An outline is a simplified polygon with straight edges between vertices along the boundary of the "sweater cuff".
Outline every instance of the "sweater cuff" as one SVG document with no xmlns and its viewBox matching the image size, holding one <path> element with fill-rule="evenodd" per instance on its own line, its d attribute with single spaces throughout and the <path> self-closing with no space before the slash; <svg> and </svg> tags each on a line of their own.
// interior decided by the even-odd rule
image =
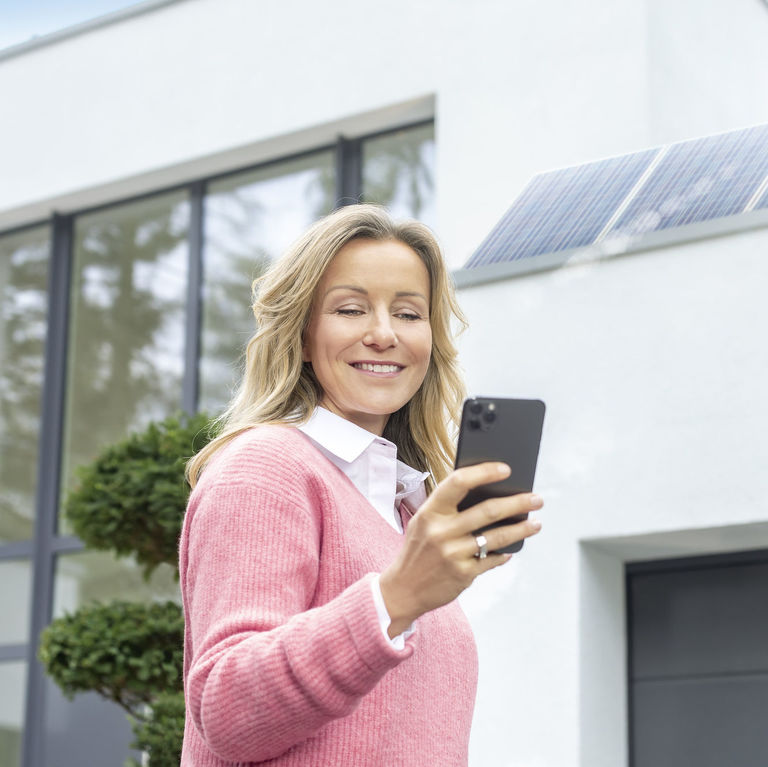
<svg viewBox="0 0 768 767">
<path fill-rule="evenodd" d="M 334 645 L 334 653 L 347 654 L 346 666 L 350 667 L 354 664 L 363 664 L 357 673 L 361 682 L 364 676 L 363 667 L 367 667 L 369 673 L 379 677 L 410 656 L 414 650 L 412 643 L 408 643 L 400 650 L 394 647 L 391 640 L 381 629 L 374 601 L 371 596 L 371 584 L 377 577 L 377 573 L 370 573 L 348 588 L 333 601 L 338 603 L 345 620 L 347 632 L 347 640 Z M 352 655 L 348 655 L 353 647 L 355 648 Z"/>
<path fill-rule="evenodd" d="M 386 607 L 380 587 L 380 573 L 371 582 L 371 590 L 378 617 L 381 630 L 384 636 L 394 649 L 399 650 L 403 650 L 405 646 L 405 641 L 416 631 L 413 623 L 405 631 L 393 638 L 389 637 L 388 630 L 391 622 L 391 618 Z"/>
</svg>

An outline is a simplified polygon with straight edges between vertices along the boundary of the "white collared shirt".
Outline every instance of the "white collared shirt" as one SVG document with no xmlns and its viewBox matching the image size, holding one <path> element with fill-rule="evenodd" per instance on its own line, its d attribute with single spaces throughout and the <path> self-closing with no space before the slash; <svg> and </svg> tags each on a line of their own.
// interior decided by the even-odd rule
<svg viewBox="0 0 768 767">
<path fill-rule="evenodd" d="M 399 532 L 403 531 L 399 510 L 400 502 L 407 498 L 410 507 L 415 510 L 427 499 L 424 480 L 429 476 L 429 472 L 420 472 L 397 459 L 397 448 L 393 443 L 362 428 L 322 407 L 317 407 L 307 422 L 298 428 L 310 438 L 318 449 L 349 478 L 358 490 L 390 525 Z M 393 639 L 389 637 L 388 630 L 391 620 L 382 596 L 378 577 L 372 583 L 372 594 L 383 634 L 396 649 L 403 649 L 405 640 L 413 633 L 413 626 Z"/>
<path fill-rule="evenodd" d="M 411 508 L 416 509 L 426 500 L 424 480 L 429 476 L 429 472 L 420 472 L 397 459 L 397 448 L 393 443 L 362 428 L 322 407 L 317 407 L 308 421 L 298 428 L 312 439 L 318 449 L 347 476 L 359 491 L 394 529 L 402 533 L 402 525 L 398 510 L 401 501 L 407 498 Z"/>
</svg>

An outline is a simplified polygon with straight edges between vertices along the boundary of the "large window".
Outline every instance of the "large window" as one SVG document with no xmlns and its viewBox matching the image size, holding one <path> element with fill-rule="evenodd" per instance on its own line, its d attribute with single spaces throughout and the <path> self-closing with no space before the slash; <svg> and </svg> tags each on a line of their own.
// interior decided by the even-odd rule
<svg viewBox="0 0 768 767">
<path fill-rule="evenodd" d="M 143 426 L 181 408 L 187 279 L 189 207 L 186 193 L 174 193 L 76 218 L 71 293 L 64 452 L 64 483 L 69 483 L 77 466 L 91 459 L 102 447 Z"/>
<path fill-rule="evenodd" d="M 2 294 L 0 305 L 0 544 L 33 538 L 38 448 L 40 436 L 40 413 L 43 378 L 44 345 L 46 333 L 49 243 L 48 226 L 0 237 L 0 290 Z"/>
<path fill-rule="evenodd" d="M 238 375 L 245 344 L 253 331 L 253 317 L 250 309 L 252 280 L 275 258 L 313 221 L 334 209 L 334 154 L 329 150 L 243 174 L 235 175 L 209 185 L 205 201 L 203 287 L 203 316 L 200 367 L 200 409 L 210 412 L 219 411 L 228 399 Z"/>
<path fill-rule="evenodd" d="M 52 217 L 51 221 L 0 235 L 0 583 L 0 767 L 31 767 L 56 762 L 57 767 L 122 763 L 132 736 L 122 711 L 91 693 L 68 701 L 43 674 L 35 659 L 39 633 L 50 620 L 94 600 L 128 599 L 138 601 L 178 599 L 178 585 L 170 566 L 160 566 L 147 583 L 135 561 L 86 550 L 61 518 L 61 500 L 77 480 L 77 469 L 106 447 L 152 421 L 181 410 L 219 413 L 227 403 L 240 374 L 246 342 L 255 330 L 251 307 L 251 283 L 313 221 L 342 204 L 364 201 L 385 204 L 396 217 L 413 217 L 434 224 L 434 128 L 429 122 L 396 130 L 346 139 L 314 151 L 97 209 Z"/>
<path fill-rule="evenodd" d="M 33 540 L 36 517 L 38 454 L 41 438 L 41 408 L 48 299 L 49 227 L 40 226 L 0 237 L 0 439 L 0 615 L 0 733 L 0 767 L 20 767 L 26 694 L 27 651 L 30 635 L 32 594 Z"/>
<path fill-rule="evenodd" d="M 434 226 L 435 217 L 434 179 L 435 151 L 434 126 L 430 124 L 417 128 L 388 133 L 363 141 L 363 165 L 362 192 L 364 200 L 385 205 L 395 217 L 413 217 L 430 226 Z"/>
</svg>

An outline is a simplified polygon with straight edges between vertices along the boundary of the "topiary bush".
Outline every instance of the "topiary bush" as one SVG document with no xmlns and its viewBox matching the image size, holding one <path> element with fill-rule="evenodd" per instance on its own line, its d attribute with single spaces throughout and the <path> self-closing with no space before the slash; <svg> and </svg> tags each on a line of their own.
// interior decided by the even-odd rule
<svg viewBox="0 0 768 767">
<path fill-rule="evenodd" d="M 171 766 L 178 767 L 180 761 L 185 721 L 185 706 L 183 692 L 160 694 L 154 699 L 150 716 L 142 722 L 135 722 L 133 728 L 136 738 L 132 744 L 133 747 L 149 755 L 147 767 L 162 767 Z M 132 758 L 127 761 L 127 767 L 145 767 Z"/>
<path fill-rule="evenodd" d="M 104 605 L 89 605 L 54 621 L 41 634 L 38 656 L 49 674 L 70 700 L 77 692 L 94 691 L 123 707 L 130 715 L 140 717 L 143 704 L 151 704 L 158 690 L 182 691 L 182 677 L 184 621 L 180 607 L 172 602 L 147 605 L 117 600 Z"/>
<path fill-rule="evenodd" d="M 90 604 L 52 622 L 41 634 L 38 656 L 48 673 L 69 699 L 80 692 L 94 691 L 128 711 L 136 741 L 132 745 L 147 754 L 146 767 L 178 767 L 184 728 L 184 706 L 182 683 L 184 623 L 180 607 L 174 602 L 143 604 L 116 600 L 106 604 Z M 208 416 L 202 415 L 170 417 L 104 450 L 92 463 L 77 470 L 78 483 L 65 500 L 65 515 L 87 548 L 110 551 L 119 557 L 134 555 L 146 578 L 163 562 L 173 566 L 178 577 L 177 545 L 189 490 L 184 478 L 185 461 L 214 437 Z M 139 767 L 134 760 L 128 760 L 128 766 Z"/>
<path fill-rule="evenodd" d="M 202 448 L 211 438 L 209 418 L 203 414 L 189 417 L 171 417 L 148 426 L 145 430 L 107 448 L 93 462 L 77 469 L 77 486 L 69 492 L 65 502 L 65 514 L 74 531 L 89 548 L 113 551 L 118 556 L 135 555 L 136 561 L 143 566 L 146 578 L 161 562 L 178 566 L 177 555 L 178 537 L 189 490 L 184 478 L 184 467 L 187 459 Z"/>
</svg>

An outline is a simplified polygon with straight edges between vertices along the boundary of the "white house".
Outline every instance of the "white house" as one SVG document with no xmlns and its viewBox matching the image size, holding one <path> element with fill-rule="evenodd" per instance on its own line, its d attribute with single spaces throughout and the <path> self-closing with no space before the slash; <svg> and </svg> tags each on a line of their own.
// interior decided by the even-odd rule
<svg viewBox="0 0 768 767">
<path fill-rule="evenodd" d="M 465 601 L 477 628 L 484 656 L 482 693 L 473 736 L 478 755 L 490 741 L 501 749 L 500 733 L 514 735 L 515 753 L 500 764 L 626 764 L 630 724 L 635 765 L 759 763 L 767 746 L 763 714 L 768 697 L 764 671 L 768 653 L 768 520 L 765 425 L 768 421 L 768 346 L 761 340 L 768 325 L 768 228 L 768 125 L 543 175 L 534 181 L 469 263 L 499 260 L 457 272 L 461 300 L 471 322 L 461 348 L 472 392 L 542 397 L 548 404 L 537 485 L 548 502 L 541 515 L 546 532 L 527 546 L 522 557 L 475 586 Z M 702 555 L 735 553 L 739 555 L 701 559 Z"/>
<path fill-rule="evenodd" d="M 313 218 L 341 202 L 369 198 L 432 224 L 443 242 L 471 327 L 460 342 L 471 391 L 543 398 L 548 406 L 537 485 L 545 496 L 544 531 L 507 566 L 473 588 L 463 601 L 477 634 L 482 668 L 470 763 L 550 767 L 654 764 L 690 745 L 690 763 L 740 763 L 685 730 L 694 725 L 664 708 L 707 683 L 725 685 L 740 743 L 749 743 L 755 706 L 766 701 L 765 619 L 749 607 L 764 596 L 768 523 L 764 465 L 766 220 L 759 178 L 741 210 L 692 223 L 608 238 L 642 187 L 614 191 L 615 207 L 591 240 L 564 240 L 510 261 L 502 248 L 496 267 L 468 264 L 533 178 L 562 167 L 583 175 L 596 161 L 645 153 L 656 159 L 658 147 L 768 124 L 768 5 L 762 0 L 586 0 L 582 3 L 427 0 L 379 3 L 219 0 L 147 0 L 108 16 L 0 51 L 0 285 L 0 570 L 2 602 L 0 697 L 0 767 L 53 767 L 122 763 L 130 736 L 121 713 L 88 696 L 67 703 L 45 679 L 34 659 L 38 632 L 55 616 L 94 597 L 148 598 L 174 592 L 168 574 L 145 586 L 134 568 L 88 552 L 58 522 L 60 496 L 77 464 L 148 419 L 178 408 L 218 407 L 225 399 L 247 326 L 248 288 L 252 274 Z M 677 652 L 666 651 L 649 606 L 666 604 L 658 594 L 713 606 L 714 626 L 695 623 L 707 610 L 691 609 L 692 620 L 673 625 Z M 580 213 L 560 216 L 578 229 L 588 212 L 603 209 L 587 183 Z M 692 654 L 683 640 L 694 634 L 713 641 Z M 690 581 L 707 585 L 697 598 Z"/>
</svg>

